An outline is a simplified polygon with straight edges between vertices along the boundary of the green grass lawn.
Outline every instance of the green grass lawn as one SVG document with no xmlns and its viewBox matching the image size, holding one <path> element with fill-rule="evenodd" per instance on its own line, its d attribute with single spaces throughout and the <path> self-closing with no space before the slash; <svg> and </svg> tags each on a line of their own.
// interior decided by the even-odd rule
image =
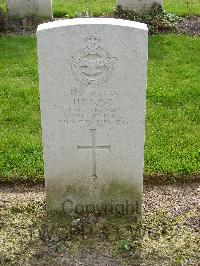
<svg viewBox="0 0 200 266">
<path fill-rule="evenodd" d="M 149 47 L 149 65 L 147 99 L 146 141 L 145 154 L 145 175 L 172 175 L 177 177 L 183 174 L 189 176 L 199 171 L 200 167 L 200 140 L 199 136 L 200 126 L 199 108 L 200 96 L 199 86 L 200 80 L 199 70 L 200 64 L 199 50 L 200 44 L 200 38 L 192 38 L 187 36 L 169 35 L 158 35 L 156 36 L 150 36 Z M 21 37 L 17 36 L 0 38 L 0 97 L 1 101 L 0 116 L 0 123 L 1 127 L 0 134 L 0 180 L 14 179 L 39 178 L 43 175 L 43 169 L 39 101 L 36 47 L 36 39 L 33 37 Z"/>
<path fill-rule="evenodd" d="M 113 12 L 113 9 L 115 5 L 115 1 L 111 0 L 67 0 L 69 1 L 61 0 L 54 0 L 53 3 L 53 12 L 55 17 L 66 16 L 67 14 L 67 17 L 72 17 L 81 16 L 81 14 L 83 14 L 87 12 L 91 15 L 96 16 L 100 16 L 104 14 L 111 13 Z"/>
<path fill-rule="evenodd" d="M 177 14 L 177 15 L 181 16 L 196 15 L 200 15 L 200 0 L 164 0 L 164 7 L 168 12 Z"/>
<path fill-rule="evenodd" d="M 71 17 L 80 16 L 80 13 L 84 14 L 87 10 L 91 15 L 95 16 L 99 16 L 103 14 L 104 13 L 110 13 L 112 12 L 114 7 L 115 7 L 116 1 L 114 0 L 53 0 L 53 12 L 55 17 L 59 17 L 64 16 Z M 164 8 L 169 12 L 174 13 L 181 16 L 184 16 L 192 14 L 200 15 L 200 0 L 164 0 Z M 6 3 L 5 5 L 6 0 L 1 0 L 0 7 L 2 7 L 5 11 Z"/>
<path fill-rule="evenodd" d="M 0 176 L 29 176 L 42 175 L 43 171 L 42 162 L 41 140 L 40 127 L 40 113 L 39 106 L 38 83 L 37 67 L 36 52 L 36 42 L 35 38 L 27 37 L 9 37 L 7 38 L 0 38 L 0 96 L 1 101 L 0 116 L 0 124 L 1 128 L 0 133 L 1 144 L 0 151 Z"/>
</svg>

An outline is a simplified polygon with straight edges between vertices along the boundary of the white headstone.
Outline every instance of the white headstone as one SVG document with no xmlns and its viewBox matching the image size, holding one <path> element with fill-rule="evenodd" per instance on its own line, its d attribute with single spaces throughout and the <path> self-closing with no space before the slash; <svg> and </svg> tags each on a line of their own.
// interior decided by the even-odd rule
<svg viewBox="0 0 200 266">
<path fill-rule="evenodd" d="M 30 16 L 47 17 L 52 18 L 52 0 L 6 0 L 7 2 L 8 12 L 11 17 L 19 17 Z"/>
<path fill-rule="evenodd" d="M 117 0 L 117 6 L 119 6 L 123 9 L 125 10 L 129 10 L 134 11 L 139 14 L 144 14 L 148 12 L 152 7 L 154 3 L 161 5 L 162 7 L 163 3 L 163 0 Z"/>
<path fill-rule="evenodd" d="M 43 146 L 48 210 L 76 210 L 83 210 L 104 211 L 104 208 L 109 208 L 109 212 L 116 212 L 118 207 L 127 211 L 128 207 L 140 205 L 143 186 L 143 166 L 145 119 L 145 98 L 147 74 L 147 44 L 148 32 L 145 24 L 122 20 L 102 18 L 85 18 L 52 22 L 40 25 L 37 32 L 40 86 Z"/>
</svg>

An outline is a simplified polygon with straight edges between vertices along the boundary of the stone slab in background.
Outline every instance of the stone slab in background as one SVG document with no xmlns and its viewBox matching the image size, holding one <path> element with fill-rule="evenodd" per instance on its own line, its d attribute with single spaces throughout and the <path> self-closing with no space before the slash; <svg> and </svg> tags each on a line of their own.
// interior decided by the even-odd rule
<svg viewBox="0 0 200 266">
<path fill-rule="evenodd" d="M 122 9 L 127 10 L 134 11 L 139 14 L 143 14 L 148 13 L 148 12 L 155 3 L 161 5 L 162 7 L 163 3 L 163 0 L 117 0 L 117 6 L 120 6 Z"/>
<path fill-rule="evenodd" d="M 40 25 L 37 32 L 41 106 L 44 159 L 48 210 L 72 212 L 87 211 L 103 212 L 107 208 L 109 212 L 117 212 L 118 207 L 121 212 L 135 212 L 141 202 L 143 183 L 144 138 L 145 126 L 145 99 L 147 75 L 147 44 L 148 34 L 146 25 L 125 20 L 85 18 L 52 22 Z"/>
<path fill-rule="evenodd" d="M 21 17 L 32 16 L 45 17 L 52 18 L 52 1 L 50 0 L 7 0 L 7 5 L 9 16 L 14 17 Z"/>
</svg>

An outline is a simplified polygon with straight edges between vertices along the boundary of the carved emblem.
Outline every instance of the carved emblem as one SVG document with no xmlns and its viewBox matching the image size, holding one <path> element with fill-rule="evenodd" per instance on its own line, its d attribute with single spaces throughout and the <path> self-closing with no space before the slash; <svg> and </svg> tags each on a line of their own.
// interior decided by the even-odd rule
<svg viewBox="0 0 200 266">
<path fill-rule="evenodd" d="M 114 71 L 113 66 L 116 59 L 110 55 L 108 51 L 101 46 L 101 41 L 98 37 L 94 36 L 90 36 L 85 39 L 83 48 L 74 55 L 71 59 L 71 66 L 73 74 L 76 80 L 80 82 L 82 86 L 87 86 L 91 85 L 98 86 L 102 84 L 107 82 L 111 77 Z"/>
</svg>

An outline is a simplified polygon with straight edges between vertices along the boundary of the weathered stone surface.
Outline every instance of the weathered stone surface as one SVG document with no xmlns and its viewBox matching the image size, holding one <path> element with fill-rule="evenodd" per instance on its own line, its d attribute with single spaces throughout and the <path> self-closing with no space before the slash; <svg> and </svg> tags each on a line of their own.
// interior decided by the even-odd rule
<svg viewBox="0 0 200 266">
<path fill-rule="evenodd" d="M 52 16 L 52 0 L 7 0 L 7 4 L 8 10 L 10 16 L 19 17 L 30 16 L 47 17 L 51 18 Z"/>
<path fill-rule="evenodd" d="M 110 212 L 117 211 L 117 208 L 131 209 L 130 203 L 137 207 L 140 202 L 143 186 L 143 163 L 145 120 L 145 101 L 147 66 L 147 28 L 145 24 L 128 21 L 127 20 L 103 19 L 76 19 L 53 22 L 40 25 L 37 32 L 40 85 L 42 128 L 47 198 L 47 210 L 64 210 L 68 212 L 76 211 L 89 209 L 95 211 L 107 207 Z"/>
<path fill-rule="evenodd" d="M 123 9 L 125 10 L 129 10 L 134 11 L 139 14 L 143 14 L 147 13 L 152 6 L 156 3 L 162 6 L 163 4 L 163 0 L 117 0 L 117 6 L 119 6 Z"/>
</svg>

